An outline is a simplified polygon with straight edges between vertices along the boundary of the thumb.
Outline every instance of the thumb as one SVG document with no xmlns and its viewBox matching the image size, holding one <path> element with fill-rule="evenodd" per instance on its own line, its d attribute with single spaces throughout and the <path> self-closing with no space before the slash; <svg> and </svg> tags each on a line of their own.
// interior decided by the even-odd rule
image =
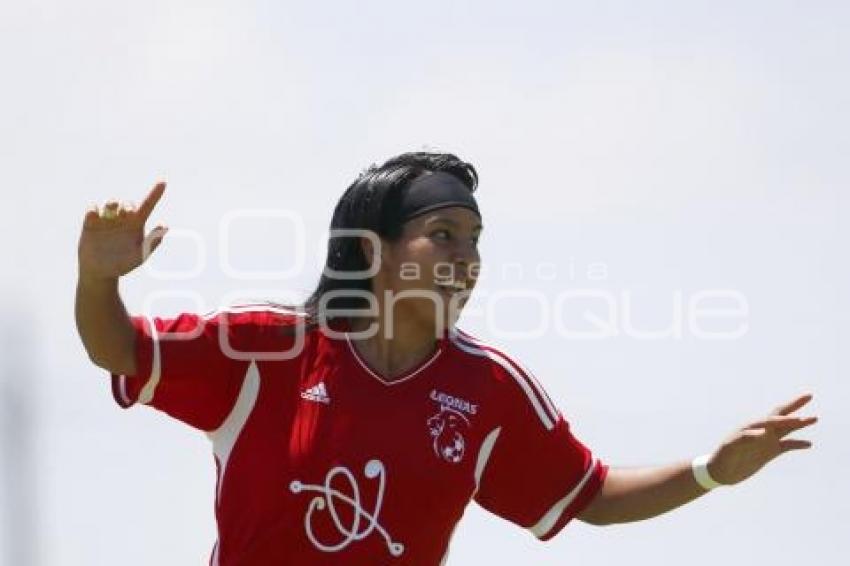
<svg viewBox="0 0 850 566">
<path fill-rule="evenodd" d="M 159 225 L 151 231 L 143 240 L 143 246 L 142 250 L 143 260 L 147 259 L 159 246 L 164 238 L 168 230 L 168 227 L 163 225 Z"/>
</svg>

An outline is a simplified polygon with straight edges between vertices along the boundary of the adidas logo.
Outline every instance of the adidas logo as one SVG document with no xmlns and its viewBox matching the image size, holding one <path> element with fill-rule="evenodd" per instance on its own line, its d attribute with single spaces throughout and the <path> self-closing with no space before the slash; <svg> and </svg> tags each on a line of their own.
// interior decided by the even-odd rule
<svg viewBox="0 0 850 566">
<path fill-rule="evenodd" d="M 329 404 L 330 400 L 324 382 L 320 382 L 320 383 L 301 392 L 301 397 L 307 400 Z"/>
</svg>

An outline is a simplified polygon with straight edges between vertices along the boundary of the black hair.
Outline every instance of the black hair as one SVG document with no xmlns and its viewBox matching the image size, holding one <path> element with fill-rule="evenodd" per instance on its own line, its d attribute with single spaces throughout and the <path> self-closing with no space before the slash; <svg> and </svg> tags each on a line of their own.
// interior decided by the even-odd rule
<svg viewBox="0 0 850 566">
<path fill-rule="evenodd" d="M 293 309 L 305 315 L 308 328 L 323 320 L 332 320 L 339 317 L 319 310 L 368 310 L 369 303 L 366 297 L 344 291 L 371 291 L 371 278 L 335 278 L 332 273 L 366 271 L 369 267 L 369 262 L 364 253 L 360 237 L 333 237 L 334 230 L 347 229 L 371 230 L 388 243 L 398 241 L 403 232 L 403 222 L 397 213 L 401 204 L 402 190 L 425 172 L 442 172 L 451 174 L 459 180 L 473 193 L 478 186 L 478 175 L 474 166 L 449 153 L 422 152 L 404 153 L 391 158 L 379 166 L 374 164 L 365 169 L 345 191 L 336 205 L 330 224 L 331 236 L 328 242 L 325 268 L 315 289 L 302 305 Z M 343 292 L 333 296 L 322 304 L 322 296 L 331 291 Z"/>
</svg>

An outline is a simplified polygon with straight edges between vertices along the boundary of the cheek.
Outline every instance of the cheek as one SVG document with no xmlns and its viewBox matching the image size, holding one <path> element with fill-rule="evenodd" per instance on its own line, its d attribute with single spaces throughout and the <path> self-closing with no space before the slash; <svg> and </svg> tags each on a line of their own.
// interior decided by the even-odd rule
<svg viewBox="0 0 850 566">
<path fill-rule="evenodd" d="M 429 280 L 430 266 L 424 265 L 422 261 L 412 256 L 408 256 L 402 261 L 391 266 L 387 265 L 389 275 L 392 281 L 392 286 L 400 290 L 403 289 L 422 288 L 425 282 Z"/>
<path fill-rule="evenodd" d="M 399 283 L 402 288 L 432 288 L 434 279 L 432 268 L 432 264 L 423 262 L 411 262 L 406 268 L 399 271 Z"/>
<path fill-rule="evenodd" d="M 445 273 L 447 269 L 439 267 L 441 259 L 429 243 L 412 244 L 404 250 L 404 254 L 396 265 L 394 272 L 400 286 L 407 288 L 418 287 L 431 287 L 435 278 L 435 273 Z"/>
</svg>

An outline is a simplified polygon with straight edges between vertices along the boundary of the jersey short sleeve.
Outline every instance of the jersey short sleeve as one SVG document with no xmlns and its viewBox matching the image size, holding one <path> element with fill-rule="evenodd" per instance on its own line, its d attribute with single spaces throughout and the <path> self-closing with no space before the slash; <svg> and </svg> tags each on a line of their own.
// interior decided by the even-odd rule
<svg viewBox="0 0 850 566">
<path fill-rule="evenodd" d="M 291 323 L 294 316 L 260 310 L 214 311 L 206 315 L 183 313 L 171 318 L 139 316 L 130 317 L 135 333 L 136 375 L 111 374 L 113 397 L 121 407 L 127 408 L 137 403 L 149 405 L 200 430 L 213 431 L 221 424 L 233 408 L 250 364 L 263 357 L 272 354 L 274 332 L 283 324 Z"/>
<path fill-rule="evenodd" d="M 569 424 L 555 407 L 538 382 L 523 368 L 512 362 L 505 365 L 511 378 L 504 420 L 483 471 L 474 498 L 476 502 L 489 511 L 529 530 L 540 540 L 550 540 L 592 500 L 604 482 L 608 469 L 583 443 L 572 434 Z"/>
</svg>

